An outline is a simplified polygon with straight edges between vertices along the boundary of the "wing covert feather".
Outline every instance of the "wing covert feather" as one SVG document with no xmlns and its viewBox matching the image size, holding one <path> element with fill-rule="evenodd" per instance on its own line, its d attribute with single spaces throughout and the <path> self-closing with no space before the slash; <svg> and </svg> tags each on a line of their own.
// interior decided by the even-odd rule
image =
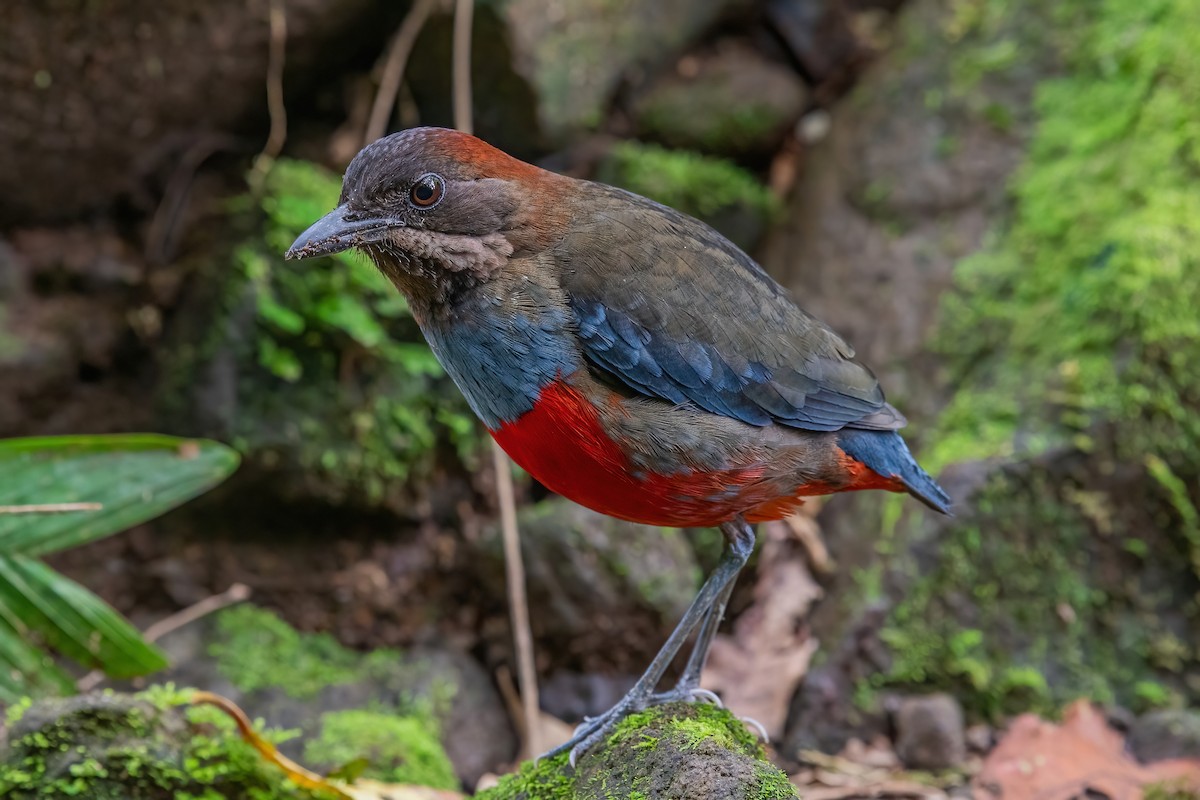
<svg viewBox="0 0 1200 800">
<path fill-rule="evenodd" d="M 846 427 L 887 430 L 903 427 L 905 419 L 886 402 L 874 374 L 853 359 L 853 349 L 825 325 L 803 311 L 752 259 L 710 228 L 671 209 L 617 189 L 605 187 L 591 194 L 586 218 L 577 218 L 568 236 L 555 248 L 554 257 L 563 264 L 562 283 L 578 324 L 586 359 L 635 392 L 679 404 L 689 404 L 758 426 L 776 423 L 813 431 L 834 431 Z"/>
</svg>

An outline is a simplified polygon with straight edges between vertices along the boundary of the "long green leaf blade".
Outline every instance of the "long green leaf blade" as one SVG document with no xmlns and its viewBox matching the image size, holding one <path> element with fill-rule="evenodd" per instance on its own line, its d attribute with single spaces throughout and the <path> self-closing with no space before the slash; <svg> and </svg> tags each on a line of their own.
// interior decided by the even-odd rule
<svg viewBox="0 0 1200 800">
<path fill-rule="evenodd" d="M 187 440 L 152 434 L 120 434 L 116 435 L 49 437 L 0 440 L 0 506 L 85 502 L 102 504 L 101 510 L 43 514 L 0 514 L 0 554 L 37 556 L 89 542 L 151 519 L 216 485 L 236 469 L 240 457 L 225 445 L 203 440 Z"/>
<path fill-rule="evenodd" d="M 81 586 L 37 560 L 20 556 L 0 556 L 0 626 L 5 626 L 31 646 L 46 645 L 86 667 L 99 668 L 112 677 L 126 678 L 148 673 L 166 666 L 166 659 L 160 651 L 143 641 L 138 631 L 113 609 Z M 44 664 L 26 660 L 15 668 L 27 683 L 37 681 Z"/>
</svg>

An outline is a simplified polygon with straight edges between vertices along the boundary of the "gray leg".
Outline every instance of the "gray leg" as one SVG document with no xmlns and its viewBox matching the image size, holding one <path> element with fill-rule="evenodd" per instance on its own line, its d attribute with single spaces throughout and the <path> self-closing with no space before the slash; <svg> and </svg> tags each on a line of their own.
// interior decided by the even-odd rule
<svg viewBox="0 0 1200 800">
<path fill-rule="evenodd" d="M 600 716 L 585 721 L 569 741 L 547 753 L 546 758 L 570 750 L 573 765 L 577 756 L 607 736 L 620 720 L 657 702 L 665 702 L 673 698 L 673 692 L 655 698 L 654 691 L 666 670 L 694 630 L 701 625 L 705 628 L 688 663 L 688 669 L 695 671 L 697 677 L 736 578 L 752 552 L 755 542 L 754 530 L 742 520 L 721 525 L 726 541 L 726 547 L 722 559 L 704 584 L 679 623 L 645 672 L 623 698 L 612 708 Z"/>
<path fill-rule="evenodd" d="M 730 582 L 723 593 L 704 618 L 698 635 L 684 670 L 675 687 L 668 691 L 656 696 L 656 701 L 663 702 L 683 701 L 704 697 L 711 700 L 719 705 L 719 700 L 714 694 L 699 689 L 700 678 L 714 637 L 724 617 L 726 607 L 736 582 Z"/>
</svg>

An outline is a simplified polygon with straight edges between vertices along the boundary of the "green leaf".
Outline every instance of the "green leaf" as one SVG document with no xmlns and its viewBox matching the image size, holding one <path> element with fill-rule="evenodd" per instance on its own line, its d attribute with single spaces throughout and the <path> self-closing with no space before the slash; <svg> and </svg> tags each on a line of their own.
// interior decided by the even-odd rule
<svg viewBox="0 0 1200 800">
<path fill-rule="evenodd" d="M 354 298 L 344 293 L 324 298 L 318 302 L 314 311 L 316 317 L 326 324 L 342 330 L 366 348 L 376 348 L 389 339 L 388 335 L 369 308 Z"/>
<path fill-rule="evenodd" d="M 31 645 L 44 644 L 86 667 L 103 669 L 111 677 L 126 678 L 147 673 L 167 666 L 165 658 L 157 649 L 143 641 L 139 633 L 123 617 L 81 586 L 37 560 L 22 556 L 0 556 L 0 617 L 20 622 L 13 626 L 24 641 Z M 22 677 L 36 675 L 41 670 L 21 670 Z"/>
<path fill-rule="evenodd" d="M 0 514 L 0 556 L 39 556 L 92 541 L 152 519 L 218 484 L 236 468 L 239 458 L 235 451 L 218 443 L 201 440 L 187 440 L 152 434 L 122 434 L 118 435 L 49 437 L 0 440 L 0 506 L 85 502 L 102 504 L 100 510 L 45 514 Z"/>
</svg>

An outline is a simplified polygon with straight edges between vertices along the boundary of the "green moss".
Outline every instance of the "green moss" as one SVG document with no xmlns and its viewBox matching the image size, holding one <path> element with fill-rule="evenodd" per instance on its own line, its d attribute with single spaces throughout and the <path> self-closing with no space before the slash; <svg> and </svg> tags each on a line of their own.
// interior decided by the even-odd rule
<svg viewBox="0 0 1200 800">
<path fill-rule="evenodd" d="M 568 762 L 568 756 L 564 754 L 554 758 L 524 762 L 516 773 L 502 777 L 496 787 L 482 791 L 476 795 L 476 800 L 575 800 L 575 775 Z"/>
<path fill-rule="evenodd" d="M 322 718 L 322 728 L 318 737 L 305 744 L 305 759 L 311 763 L 345 764 L 364 758 L 368 764 L 364 774 L 377 780 L 456 790 L 459 784 L 452 765 L 437 737 L 437 721 L 426 715 L 399 716 L 360 709 L 328 713 Z"/>
<path fill-rule="evenodd" d="M 1161 577 L 1177 566 L 1170 554 L 1158 548 L 1137 579 L 1119 576 L 1139 574 L 1118 538 L 1097 535 L 1096 509 L 1073 477 L 1047 467 L 1027 467 L 1019 474 L 999 473 L 977 494 L 972 515 L 951 527 L 926 549 L 933 556 L 919 563 L 893 564 L 916 576 L 907 593 L 889 616 L 881 635 L 894 655 L 891 668 L 873 679 L 872 688 L 901 685 L 940 688 L 955 692 L 972 713 L 988 718 L 1029 709 L 1047 712 L 1080 695 L 1145 708 L 1179 697 L 1170 678 L 1186 674 L 1198 654 L 1171 631 L 1182 622 L 1195 625 L 1196 604 L 1179 601 L 1177 591 L 1187 592 L 1186 581 Z"/>
<path fill-rule="evenodd" d="M 469 463 L 477 452 L 480 437 L 471 412 L 428 348 L 403 298 L 366 258 L 352 251 L 297 263 L 284 261 L 283 253 L 303 230 L 337 204 L 340 177 L 309 162 L 280 159 L 263 176 L 260 194 L 246 194 L 230 204 L 228 236 L 235 241 L 226 263 L 210 268 L 212 285 L 221 287 L 209 317 L 193 324 L 196 333 L 178 344 L 170 360 L 164 397 L 191 396 L 170 387 L 195 382 L 215 361 L 236 362 L 236 413 L 218 421 L 225 427 L 214 431 L 269 467 L 282 462 L 313 476 L 309 490 L 335 502 L 351 497 L 376 502 L 404 495 L 406 484 L 430 475 L 440 451 L 450 451 Z M 205 421 L 213 421 L 214 408 L 197 411 Z"/>
<path fill-rule="evenodd" d="M 599 179 L 627 189 L 694 216 L 707 219 L 734 208 L 744 208 L 765 217 L 773 216 L 779 209 L 778 200 L 752 175 L 727 160 L 703 156 L 688 151 L 672 150 L 632 141 L 617 143 L 601 168 Z"/>
<path fill-rule="evenodd" d="M 196 707 L 182 712 L 173 706 L 182 695 L 170 689 L 131 697 L 106 695 L 51 701 L 33 709 L 40 723 L 21 730 L 0 757 L 0 795 L 17 800 L 55 800 L 80 796 L 96 800 L 143 800 L 240 797 L 250 800 L 328 800 L 328 795 L 306 791 L 290 783 L 278 769 L 264 762 L 251 746 L 240 739 L 231 720 L 213 708 Z M 288 734 L 277 731 L 261 731 L 270 742 L 284 741 Z"/>
<path fill-rule="evenodd" d="M 1193 3 L 1169 0 L 1133 4 L 1104 1 L 1065 54 L 1071 74 L 1040 83 L 1035 99 L 1038 121 L 1027 161 L 1012 186 L 1015 207 L 1012 222 L 979 254 L 958 265 L 958 294 L 945 305 L 941 340 L 957 374 L 972 376 L 946 412 L 933 461 L 1037 451 L 1057 442 L 1091 448 L 1091 432 L 1098 422 L 1117 423 L 1112 433 L 1121 458 L 1139 461 L 1152 452 L 1185 481 L 1200 474 L 1200 417 L 1190 411 L 1200 393 L 1200 377 L 1188 356 L 1200 339 L 1200 318 L 1194 313 L 1193 298 L 1200 296 L 1200 257 L 1194 245 L 1200 234 L 1200 198 L 1194 189 L 1200 125 L 1193 111 L 1200 98 L 1199 11 Z"/>
<path fill-rule="evenodd" d="M 218 637 L 210 646 L 210 655 L 215 656 L 220 672 L 242 691 L 252 691 L 267 687 L 283 687 L 292 697 L 311 698 L 328 686 L 354 682 L 363 677 L 362 656 L 341 646 L 328 634 L 300 634 L 272 612 L 250 605 L 241 605 L 221 612 L 216 619 Z"/>
<path fill-rule="evenodd" d="M 1194 577 L 1200 573 L 1200 414 L 1200 375 L 1192 357 L 1200 343 L 1200 250 L 1200 196 L 1194 188 L 1200 165 L 1200 6 L 1181 0 L 1134 4 L 1105 0 L 1080 19 L 1078 3 L 1048 5 L 1040 0 L 971 0 L 954 5 L 968 63 L 958 63 L 956 90 L 1026 68 L 1005 43 L 982 55 L 977 48 L 1014 34 L 1018 52 L 1050 45 L 1067 73 L 1039 83 L 1032 103 L 1036 118 L 1027 157 L 1012 183 L 1012 214 L 980 252 L 956 266 L 957 291 L 944 303 L 937 340 L 957 391 L 940 420 L 928 466 L 983 459 L 1043 457 L 1060 465 L 1053 472 L 1026 460 L 1018 474 L 996 474 L 933 551 L 931 563 L 902 565 L 917 581 L 892 615 L 884 632 L 896 659 L 882 683 L 934 685 L 961 691 L 974 711 L 989 715 L 1030 705 L 1044 709 L 1080 694 L 1149 707 L 1176 696 L 1170 677 L 1185 672 L 1198 656 L 1178 633 L 1197 629 Z M 1066 15 L 1079 21 L 1051 34 L 1012 22 L 1029 16 Z M 1107 486 L 1118 471 L 1127 475 L 1114 486 L 1143 486 L 1146 500 L 1133 506 Z M 1079 453 L 1073 472 L 1049 454 Z"/>
<path fill-rule="evenodd" d="M 577 770 L 570 770 L 565 755 L 535 763 L 524 763 L 518 773 L 502 778 L 498 786 L 477 795 L 478 800 L 573 800 L 577 797 L 631 798 L 654 796 L 653 782 L 672 779 L 677 769 L 688 769 L 684 761 L 694 751 L 702 761 L 718 751 L 732 759 L 751 759 L 754 763 L 754 777 L 745 787 L 745 800 L 771 800 L 796 797 L 795 790 L 783 773 L 767 761 L 759 741 L 728 711 L 702 703 L 659 706 L 629 716 L 620 723 L 603 746 L 587 755 Z"/>
<path fill-rule="evenodd" d="M 1181 782 L 1173 782 L 1169 781 L 1150 785 L 1146 787 L 1144 796 L 1145 800 L 1200 800 L 1200 793 Z"/>
</svg>

